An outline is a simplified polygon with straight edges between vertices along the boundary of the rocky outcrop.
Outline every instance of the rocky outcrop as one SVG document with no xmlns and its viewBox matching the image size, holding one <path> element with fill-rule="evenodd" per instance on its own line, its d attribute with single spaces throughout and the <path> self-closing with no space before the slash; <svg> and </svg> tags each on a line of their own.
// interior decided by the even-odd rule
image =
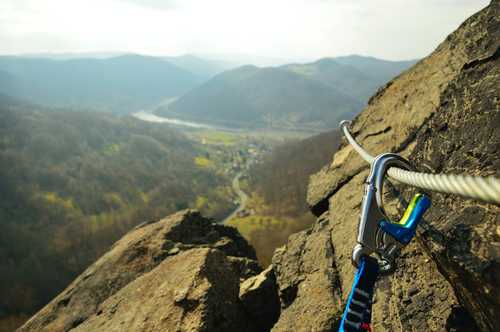
<svg viewBox="0 0 500 332">
<path fill-rule="evenodd" d="M 20 328 L 19 331 L 121 331 L 125 329 L 133 331 L 259 331 L 247 313 L 239 298 L 239 285 L 241 280 L 257 274 L 261 271 L 255 260 L 255 252 L 235 229 L 213 223 L 195 211 L 185 210 L 159 221 L 138 226 L 113 245 L 110 251 L 91 266 L 64 291 Z"/>
<path fill-rule="evenodd" d="M 422 171 L 500 176 L 499 156 L 500 129 L 499 85 L 500 10 L 498 1 L 493 1 L 488 7 L 468 19 L 429 56 L 379 90 L 362 113 L 353 122 L 353 132 L 359 142 L 371 153 L 396 152 L 408 157 Z M 419 232 L 418 239 L 402 251 L 395 273 L 378 281 L 373 310 L 374 331 L 410 330 L 415 331 L 495 331 L 494 318 L 500 314 L 499 277 L 500 246 L 498 224 L 499 207 L 448 195 L 432 194 L 433 206 Z M 312 229 L 290 237 L 288 244 L 274 255 L 273 263 L 280 290 L 282 313 L 273 330 L 288 330 L 293 326 L 307 326 L 307 330 L 327 331 L 335 328 L 348 295 L 355 271 L 350 261 L 352 247 L 355 243 L 364 183 L 369 167 L 345 141 L 331 163 L 311 178 L 308 194 L 308 204 L 319 219 Z M 413 191 L 408 187 L 396 185 L 386 198 L 390 213 L 400 213 L 401 209 L 394 194 L 399 192 L 407 201 Z"/>
<path fill-rule="evenodd" d="M 500 51 L 498 47 L 493 54 L 481 54 L 478 59 L 465 65 L 462 71 L 449 85 L 443 94 L 439 111 L 434 115 L 425 128 L 418 133 L 416 140 L 417 144 L 410 158 L 414 163 L 431 172 L 439 172 L 460 174 L 464 173 L 486 176 L 500 176 L 500 103 L 499 99 L 500 73 Z M 434 207 L 427 215 L 428 222 L 420 238 L 420 245 L 437 264 L 442 273 L 452 285 L 456 294 L 460 301 L 475 319 L 480 328 L 485 331 L 498 329 L 497 317 L 500 313 L 500 207 L 492 205 L 460 199 L 450 195 L 432 194 Z M 497 40 L 500 35 L 500 28 L 496 32 Z"/>
<path fill-rule="evenodd" d="M 197 248 L 182 252 L 164 261 L 151 271 L 142 275 L 124 287 L 100 304 L 97 311 L 76 327 L 72 331 L 163 331 L 258 331 L 246 317 L 242 307 L 238 300 L 239 277 L 228 261 L 226 256 L 220 251 L 207 248 Z"/>
<path fill-rule="evenodd" d="M 249 316 L 254 318 L 254 321 L 257 325 L 260 331 L 269 331 L 276 322 L 280 313 L 280 301 L 278 296 L 278 292 L 276 280 L 272 266 L 270 266 L 258 275 L 247 279 L 240 286 L 240 292 L 239 297 L 245 309 Z"/>
<path fill-rule="evenodd" d="M 327 227 L 328 220 L 324 219 L 319 221 L 312 229 L 291 235 L 286 248 L 278 249 L 274 255 L 272 264 L 276 274 L 282 307 L 282 311 L 279 319 L 272 331 L 331 331 L 338 323 L 341 313 L 339 304 L 341 297 L 338 275 L 335 265 L 330 237 Z"/>
</svg>

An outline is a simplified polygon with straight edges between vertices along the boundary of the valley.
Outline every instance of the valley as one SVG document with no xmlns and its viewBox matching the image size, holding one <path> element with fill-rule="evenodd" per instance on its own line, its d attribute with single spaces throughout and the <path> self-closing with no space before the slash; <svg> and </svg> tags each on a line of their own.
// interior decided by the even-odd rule
<svg viewBox="0 0 500 332">
<path fill-rule="evenodd" d="M 263 68 L 248 66 L 224 69 L 225 64 L 194 58 L 162 58 L 122 55 L 117 57 L 94 59 L 47 59 L 0 57 L 0 218 L 3 227 L 0 236 L 0 258 L 7 263 L 0 267 L 0 292 L 5 295 L 0 301 L 0 331 L 9 331 L 45 304 L 124 234 L 138 225 L 186 208 L 195 208 L 214 221 L 235 227 L 254 247 L 261 266 L 269 265 L 274 249 L 286 243 L 288 236 L 309 226 L 314 220 L 305 203 L 307 178 L 319 169 L 335 152 L 339 139 L 335 129 L 339 119 L 353 117 L 366 101 L 367 92 L 375 89 L 378 84 L 372 68 L 361 74 L 351 65 L 328 59 L 310 64 Z M 373 66 L 383 66 L 383 61 L 360 58 Z M 351 76 L 352 81 L 335 79 L 337 75 Z M 357 94 L 347 94 L 357 84 Z M 45 85 L 44 77 L 55 77 Z"/>
</svg>

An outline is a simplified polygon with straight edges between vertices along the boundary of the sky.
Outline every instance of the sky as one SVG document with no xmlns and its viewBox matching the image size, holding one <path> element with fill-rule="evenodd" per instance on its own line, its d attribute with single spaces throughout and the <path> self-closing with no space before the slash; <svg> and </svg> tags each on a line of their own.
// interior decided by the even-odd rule
<svg viewBox="0 0 500 332">
<path fill-rule="evenodd" d="M 114 51 L 159 55 L 199 54 L 204 55 L 248 55 L 268 58 L 301 61 L 352 54 L 368 55 L 391 60 L 413 59 L 426 56 L 451 32 L 468 17 L 488 4 L 487 0 L 163 0 L 0 0 L 0 54 L 105 52 Z"/>
</svg>

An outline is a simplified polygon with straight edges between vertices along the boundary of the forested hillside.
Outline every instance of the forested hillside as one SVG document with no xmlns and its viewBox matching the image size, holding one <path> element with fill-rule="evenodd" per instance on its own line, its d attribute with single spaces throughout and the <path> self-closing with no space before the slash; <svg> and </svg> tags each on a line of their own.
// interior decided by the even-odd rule
<svg viewBox="0 0 500 332">
<path fill-rule="evenodd" d="M 310 213 L 305 200 L 309 177 L 316 172 L 326 163 L 330 162 L 339 144 L 341 138 L 338 129 L 299 141 L 291 141 L 275 148 L 263 158 L 261 162 L 250 168 L 246 189 L 251 196 L 249 209 L 254 211 L 248 216 L 234 218 L 228 223 L 238 228 L 255 248 L 259 259 L 263 266 L 268 265 L 276 248 L 286 243 L 289 235 L 306 228 L 314 221 L 314 216 Z"/>
<path fill-rule="evenodd" d="M 201 208 L 208 215 L 219 218 L 225 216 L 233 206 L 229 179 L 213 168 L 200 166 L 196 159 L 207 155 L 205 148 L 189 140 L 180 133 L 164 125 L 147 123 L 128 117 L 119 117 L 87 112 L 43 111 L 5 96 L 0 98 L 0 221 L 2 228 L 0 237 L 0 321 L 33 313 L 46 303 L 125 232 L 138 223 L 155 219 L 187 207 Z M 200 200 L 211 202 L 205 206 Z"/>
<path fill-rule="evenodd" d="M 107 59 L 87 58 L 59 60 L 44 58 L 12 57 L 0 56 L 0 92 L 32 102 L 49 106 L 63 107 L 67 110 L 71 108 L 79 110 L 88 108 L 122 114 L 156 106 L 166 99 L 178 96 L 186 92 L 200 82 L 200 78 L 190 72 L 159 58 L 136 55 L 125 55 Z"/>
<path fill-rule="evenodd" d="M 289 70 L 318 81 L 322 82 L 364 104 L 376 91 L 380 87 L 415 63 L 417 61 L 390 61 L 364 56 L 354 55 L 350 56 L 331 58 L 324 58 L 312 63 L 306 64 L 295 64 L 287 65 L 283 67 Z"/>
<path fill-rule="evenodd" d="M 253 66 L 246 66 L 225 72 L 190 91 L 174 102 L 157 110 L 158 114 L 240 127 L 301 128 L 329 129 L 337 125 L 339 120 L 353 117 L 366 103 L 371 95 L 391 78 L 410 66 L 415 61 L 404 61 L 394 62 L 359 56 L 327 58 L 306 64 L 294 64 L 277 67 L 260 68 Z"/>
<path fill-rule="evenodd" d="M 302 75 L 280 68 L 260 68 L 253 66 L 245 66 L 221 74 L 189 92 L 173 103 L 157 111 L 160 115 L 177 117 L 239 127 L 302 128 L 323 128 L 336 122 L 341 117 L 350 117 L 360 110 L 362 104 L 348 96 L 335 90 L 319 81 L 312 80 Z"/>
<path fill-rule="evenodd" d="M 188 71 L 195 75 L 201 79 L 205 80 L 210 78 L 226 70 L 236 67 L 237 65 L 228 62 L 206 59 L 193 55 L 187 54 L 186 55 L 176 56 L 168 56 L 163 58 L 169 62 L 178 67 Z"/>
<path fill-rule="evenodd" d="M 343 56 L 332 58 L 337 62 L 341 64 L 353 67 L 371 77 L 379 80 L 383 83 L 385 83 L 417 63 L 418 60 L 394 61 L 386 60 L 368 56 L 354 55 L 347 56 Z"/>
</svg>

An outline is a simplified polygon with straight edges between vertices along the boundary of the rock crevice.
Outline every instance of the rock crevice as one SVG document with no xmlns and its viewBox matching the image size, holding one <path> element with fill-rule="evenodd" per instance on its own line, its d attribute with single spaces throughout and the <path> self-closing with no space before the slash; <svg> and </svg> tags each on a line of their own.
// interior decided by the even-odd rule
<svg viewBox="0 0 500 332">
<path fill-rule="evenodd" d="M 490 5 L 466 21 L 431 54 L 378 91 L 361 114 L 353 121 L 352 128 L 362 146 L 375 155 L 382 152 L 397 152 L 408 158 L 418 169 L 428 172 L 500 176 L 500 112 L 498 87 L 500 83 L 498 52 L 500 42 L 499 1 L 493 1 Z M 500 255 L 498 224 L 499 207 L 448 195 L 430 193 L 433 204 L 418 232 L 417 240 L 403 250 L 394 274 L 378 281 L 373 310 L 374 329 L 378 331 L 409 330 L 445 331 L 495 331 L 494 320 L 500 313 L 499 275 Z M 345 301 L 355 272 L 350 262 L 351 251 L 356 241 L 356 231 L 363 191 L 363 183 L 368 173 L 368 166 L 345 141 L 331 163 L 311 178 L 308 193 L 308 203 L 315 215 L 328 213 L 329 226 L 320 231 L 331 236 L 335 266 L 330 271 L 339 275 L 341 300 L 333 311 L 340 309 Z M 391 214 L 402 213 L 401 198 L 386 195 L 386 206 Z M 395 188 L 407 202 L 416 189 L 396 184 Z M 286 250 L 279 255 L 286 255 L 297 239 L 290 237 Z M 277 325 L 294 318 L 286 315 L 286 307 Z M 311 328 L 322 330 L 319 323 Z M 321 299 L 328 299 L 326 289 Z"/>
</svg>

